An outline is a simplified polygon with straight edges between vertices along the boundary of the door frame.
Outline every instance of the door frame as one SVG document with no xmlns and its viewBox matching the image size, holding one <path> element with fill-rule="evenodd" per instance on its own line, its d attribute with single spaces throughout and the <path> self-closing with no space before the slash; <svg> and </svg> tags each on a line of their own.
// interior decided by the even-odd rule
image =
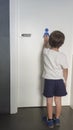
<svg viewBox="0 0 73 130">
<path fill-rule="evenodd" d="M 18 0 L 10 0 L 9 6 L 10 8 L 10 114 L 17 113 L 18 103 L 17 99 L 18 91 L 18 65 L 17 67 L 18 63 L 18 47 L 17 42 L 18 44 L 17 39 L 17 25 L 14 23 L 19 23 L 17 21 L 18 17 L 17 19 L 18 14 L 17 16 L 18 11 L 17 13 L 18 9 L 17 10 Z"/>
</svg>

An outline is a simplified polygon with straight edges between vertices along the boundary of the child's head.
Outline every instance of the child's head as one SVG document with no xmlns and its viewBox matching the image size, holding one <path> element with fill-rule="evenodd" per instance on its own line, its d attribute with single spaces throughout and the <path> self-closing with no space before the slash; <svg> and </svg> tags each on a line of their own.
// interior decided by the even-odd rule
<svg viewBox="0 0 73 130">
<path fill-rule="evenodd" d="M 52 48 L 57 48 L 61 47 L 64 42 L 65 38 L 65 36 L 62 32 L 58 31 L 54 31 L 50 34 L 49 39 L 49 44 L 51 47 Z"/>
</svg>

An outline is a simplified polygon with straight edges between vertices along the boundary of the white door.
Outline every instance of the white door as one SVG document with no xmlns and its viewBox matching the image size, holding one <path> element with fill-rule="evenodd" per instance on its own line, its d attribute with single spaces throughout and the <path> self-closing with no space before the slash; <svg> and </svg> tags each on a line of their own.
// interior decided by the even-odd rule
<svg viewBox="0 0 73 130">
<path fill-rule="evenodd" d="M 60 1 L 57 1 L 57 4 L 55 1 L 43 0 L 19 0 L 17 1 L 18 7 L 18 31 L 17 29 L 18 33 L 18 107 L 38 106 L 41 106 L 41 92 L 42 88 L 41 75 L 41 55 L 43 43 L 43 33 L 45 28 L 48 27 L 50 31 L 57 29 L 63 31 L 66 36 L 69 29 L 70 31 L 70 27 L 68 27 L 68 23 L 70 22 L 70 20 L 68 21 L 68 16 L 70 15 L 66 15 L 69 13 L 68 7 L 67 9 L 68 3 L 66 3 L 67 5 L 65 8 L 65 1 L 62 1 L 60 4 Z M 65 99 L 64 97 L 63 103 L 64 105 L 69 104 L 69 94 Z M 67 46 L 64 46 L 63 49 L 66 53 L 67 51 Z"/>
<path fill-rule="evenodd" d="M 41 55 L 43 43 L 43 33 L 44 29 L 46 26 L 42 27 L 41 20 L 42 9 L 40 13 L 40 7 L 38 8 L 39 5 L 42 0 L 40 2 L 36 0 L 37 1 L 31 0 L 19 0 L 19 9 L 18 20 L 19 18 L 18 31 L 19 36 L 18 41 L 18 106 L 20 107 L 37 106 L 41 106 L 41 91 L 42 87 L 41 82 Z"/>
</svg>

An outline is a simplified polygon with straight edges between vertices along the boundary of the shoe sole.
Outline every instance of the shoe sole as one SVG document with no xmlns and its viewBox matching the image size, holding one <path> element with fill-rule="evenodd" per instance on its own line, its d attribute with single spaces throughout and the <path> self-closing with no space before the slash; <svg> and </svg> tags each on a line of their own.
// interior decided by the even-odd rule
<svg viewBox="0 0 73 130">
<path fill-rule="evenodd" d="M 55 126 L 60 127 L 60 124 L 55 124 Z"/>
<path fill-rule="evenodd" d="M 53 128 L 55 127 L 53 126 L 47 126 L 52 129 Z"/>
</svg>

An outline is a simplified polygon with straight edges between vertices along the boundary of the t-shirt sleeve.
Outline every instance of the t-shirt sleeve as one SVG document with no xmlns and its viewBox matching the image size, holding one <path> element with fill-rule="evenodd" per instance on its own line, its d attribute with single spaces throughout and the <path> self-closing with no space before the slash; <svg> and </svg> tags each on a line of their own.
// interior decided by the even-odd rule
<svg viewBox="0 0 73 130">
<path fill-rule="evenodd" d="M 45 48 L 44 46 L 43 53 L 44 54 L 46 54 L 48 52 L 49 48 Z"/>
<path fill-rule="evenodd" d="M 68 67 L 68 63 L 66 55 L 62 54 L 59 60 L 60 60 L 60 64 L 63 69 L 67 69 Z"/>
</svg>

